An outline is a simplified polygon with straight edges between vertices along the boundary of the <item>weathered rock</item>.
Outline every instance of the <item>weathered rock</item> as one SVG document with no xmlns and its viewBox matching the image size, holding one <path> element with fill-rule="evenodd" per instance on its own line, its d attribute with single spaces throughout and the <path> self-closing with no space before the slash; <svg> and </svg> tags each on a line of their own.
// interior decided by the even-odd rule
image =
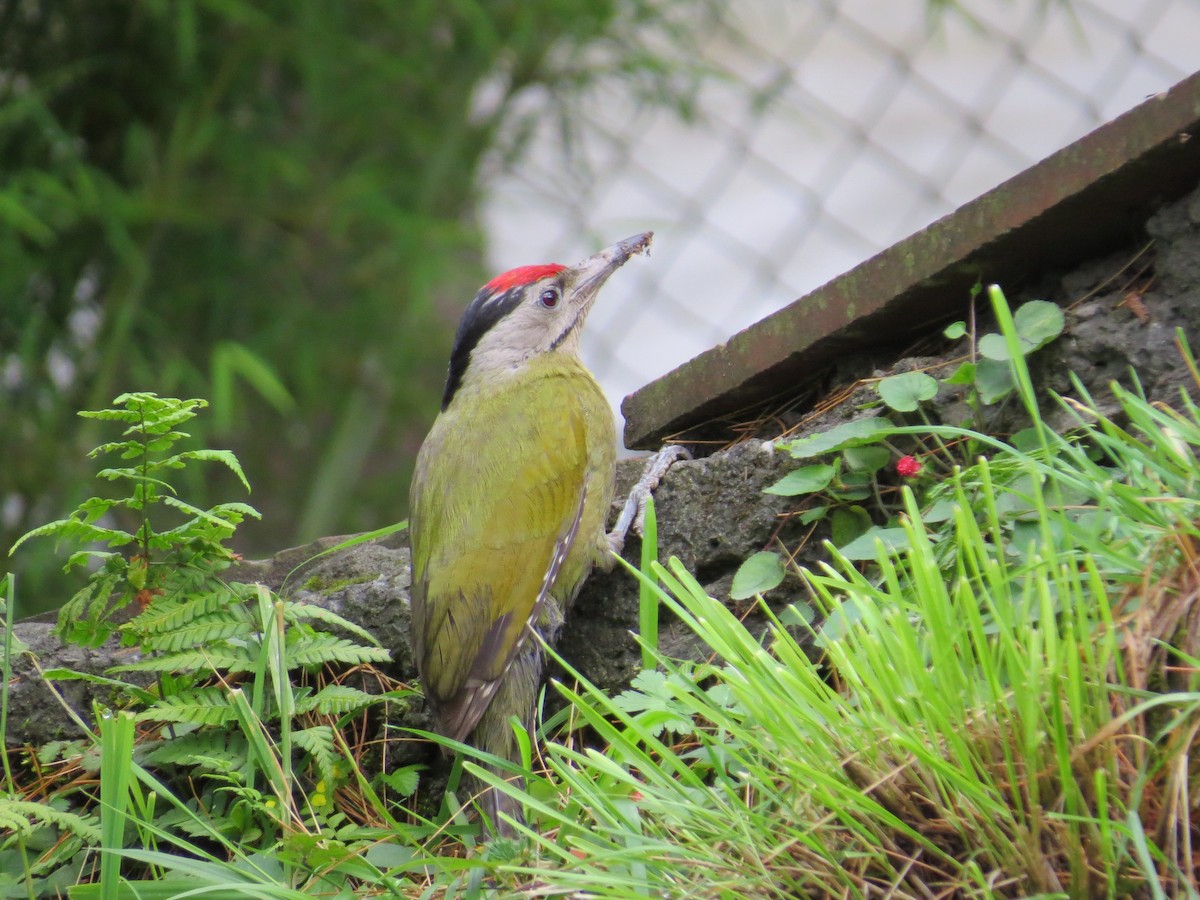
<svg viewBox="0 0 1200 900">
<path fill-rule="evenodd" d="M 366 542 L 333 552 L 327 551 L 348 539 L 344 537 L 324 538 L 305 546 L 286 550 L 268 560 L 242 563 L 230 573 L 230 580 L 263 583 L 271 589 L 297 601 L 319 605 L 365 628 L 392 652 L 393 662 L 391 674 L 402 680 L 413 680 L 416 670 L 409 643 L 410 617 L 408 602 L 411 579 L 410 556 L 405 534 L 401 532 L 379 541 Z"/>
<path fill-rule="evenodd" d="M 53 740 L 73 739 L 82 736 L 83 731 L 67 710 L 71 710 L 84 722 L 92 724 L 93 701 L 108 703 L 113 692 L 112 688 L 85 681 L 56 681 L 52 687 L 42 678 L 41 671 L 61 667 L 79 672 L 100 674 L 110 667 L 136 659 L 135 651 L 119 647 L 115 640 L 98 649 L 83 648 L 75 645 L 64 645 L 54 633 L 52 621 L 35 620 L 16 624 L 14 635 L 27 646 L 28 652 L 14 655 L 9 690 L 8 728 L 6 738 L 8 746 L 41 745 Z"/>
</svg>

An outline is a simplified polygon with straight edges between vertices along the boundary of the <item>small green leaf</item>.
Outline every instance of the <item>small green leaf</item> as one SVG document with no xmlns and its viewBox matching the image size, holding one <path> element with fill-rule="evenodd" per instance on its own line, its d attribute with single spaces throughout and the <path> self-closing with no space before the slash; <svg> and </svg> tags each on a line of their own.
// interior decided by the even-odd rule
<svg viewBox="0 0 1200 900">
<path fill-rule="evenodd" d="M 873 473 L 865 471 L 847 471 L 843 475 L 839 484 L 833 493 L 840 502 L 857 502 L 872 497 L 874 477 Z"/>
<path fill-rule="evenodd" d="M 780 480 L 774 484 L 764 489 L 764 493 L 785 496 L 794 496 L 813 493 L 820 491 L 827 487 L 835 473 L 835 466 L 826 464 L 816 464 L 798 468 L 788 473 Z"/>
<path fill-rule="evenodd" d="M 881 433 L 895 428 L 891 421 L 882 417 L 871 417 L 848 422 L 821 433 L 812 435 L 790 442 L 780 444 L 781 449 L 785 449 L 795 458 L 800 459 L 809 458 L 824 453 L 849 447 L 875 443 Z"/>
<path fill-rule="evenodd" d="M 837 508 L 833 514 L 831 524 L 831 539 L 835 546 L 841 547 L 849 543 L 871 527 L 871 520 L 869 514 L 862 508 L 858 506 L 850 506 Z"/>
<path fill-rule="evenodd" d="M 770 551 L 762 551 L 751 556 L 742 563 L 734 577 L 730 593 L 731 599 L 738 600 L 747 599 L 775 588 L 783 581 L 785 571 L 780 554 Z"/>
<path fill-rule="evenodd" d="M 873 526 L 851 541 L 839 547 L 839 551 L 846 559 L 854 561 L 873 561 L 878 557 L 877 542 L 882 542 L 886 549 L 892 552 L 909 547 L 909 539 L 905 529 L 898 527 L 887 528 L 878 526 Z"/>
<path fill-rule="evenodd" d="M 1056 304 L 1046 301 L 1036 300 L 1025 303 L 1016 311 L 1013 318 L 1022 355 L 1027 355 L 1046 345 L 1061 335 L 1065 324 L 1065 318 L 1062 309 Z M 979 352 L 988 359 L 1005 362 L 1010 359 L 1009 347 L 1003 335 L 990 332 L 979 340 Z"/>
<path fill-rule="evenodd" d="M 424 766 L 414 764 L 389 772 L 380 774 L 380 779 L 399 794 L 403 796 L 408 796 L 415 792 L 418 786 L 420 771 Z M 406 848 L 402 848 L 395 844 L 380 843 L 371 846 L 366 853 L 367 858 L 378 863 L 390 858 L 390 854 L 375 852 L 387 848 L 401 851 L 400 856 L 410 858 L 413 854 L 413 850 Z"/>
<path fill-rule="evenodd" d="M 848 470 L 853 472 L 872 473 L 878 472 L 886 466 L 890 460 L 891 454 L 887 447 L 875 446 L 867 446 L 863 447 L 848 448 L 842 453 Z"/>
<path fill-rule="evenodd" d="M 810 508 L 801 513 L 798 518 L 802 525 L 807 525 L 822 518 L 827 514 L 829 507 L 824 505 Z"/>
<path fill-rule="evenodd" d="M 966 323 L 960 320 L 953 323 L 946 327 L 943 332 L 944 336 L 952 341 L 960 338 L 966 334 L 967 328 Z"/>
<path fill-rule="evenodd" d="M 1030 427 L 1021 430 L 1013 434 L 1009 440 L 1012 446 L 1019 451 L 1027 453 L 1040 448 L 1042 442 L 1041 433 L 1037 428 Z"/>
<path fill-rule="evenodd" d="M 1031 352 L 1044 346 L 1061 335 L 1064 329 L 1065 321 L 1063 310 L 1057 304 L 1042 300 L 1034 300 L 1024 304 L 1014 313 L 1014 322 L 1023 344 L 1028 343 L 1031 349 L 1025 352 Z"/>
<path fill-rule="evenodd" d="M 835 497 L 839 502 L 846 503 L 857 503 L 869 499 L 872 495 L 872 489 L 865 487 L 858 487 L 851 489 L 847 488 L 836 491 Z"/>
<path fill-rule="evenodd" d="M 887 406 L 899 412 L 911 412 L 916 410 L 922 402 L 932 399 L 938 392 L 938 381 L 926 373 L 913 371 L 887 377 L 876 383 L 876 389 Z"/>
<path fill-rule="evenodd" d="M 955 385 L 971 385 L 975 382 L 976 374 L 976 364 L 968 361 L 962 363 L 952 374 L 943 380 L 943 383 Z"/>
<path fill-rule="evenodd" d="M 1003 336 L 997 333 L 988 333 L 981 337 L 978 344 L 978 349 L 981 355 L 987 359 L 1002 362 L 1007 362 L 1010 358 L 1008 345 Z"/>
<path fill-rule="evenodd" d="M 989 359 L 982 359 L 978 364 L 976 372 L 976 384 L 980 399 L 984 404 L 993 404 L 1011 392 L 1015 386 L 1008 364 Z"/>
<path fill-rule="evenodd" d="M 921 515 L 922 521 L 930 524 L 948 521 L 952 519 L 957 508 L 958 504 L 956 500 L 949 498 L 943 498 L 932 504 L 928 509 L 923 511 Z"/>
<path fill-rule="evenodd" d="M 808 626 L 817 618 L 815 610 L 806 602 L 796 602 L 787 605 L 779 612 L 778 617 L 781 624 L 786 627 Z"/>
<path fill-rule="evenodd" d="M 674 699 L 675 687 L 670 683 L 679 676 L 669 676 L 656 670 L 643 669 L 633 680 L 630 687 L 612 699 L 616 707 L 634 715 L 640 727 L 656 735 L 666 731 L 682 734 L 691 734 L 694 729 L 694 723 L 687 710 Z"/>
</svg>

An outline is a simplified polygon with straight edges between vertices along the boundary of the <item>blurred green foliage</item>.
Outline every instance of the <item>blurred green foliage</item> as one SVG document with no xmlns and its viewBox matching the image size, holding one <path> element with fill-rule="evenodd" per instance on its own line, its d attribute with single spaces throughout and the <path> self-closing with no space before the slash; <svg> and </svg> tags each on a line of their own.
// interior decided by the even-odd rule
<svg viewBox="0 0 1200 900">
<path fill-rule="evenodd" d="M 356 0 L 6 0 L 0 3 L 0 428 L 0 548 L 34 525 L 62 516 L 88 489 L 82 450 L 97 442 L 93 425 L 75 416 L 131 389 L 212 399 L 212 415 L 198 421 L 197 441 L 235 450 L 245 467 L 265 522 L 245 529 L 243 553 L 266 552 L 324 534 L 370 529 L 403 518 L 411 459 L 436 408 L 453 323 L 481 280 L 481 235 L 476 215 L 481 162 L 511 160 L 528 132 L 517 101 L 531 89 L 551 98 L 564 123 L 600 75 L 632 78 L 649 102 L 683 102 L 693 73 L 668 68 L 646 47 L 684 38 L 712 6 L 695 4 L 674 26 L 647 0 Z M 41 558 L 24 547 L 13 561 L 25 609 L 57 605 L 62 589 L 49 545 Z M 202 505 L 235 497 L 233 483 L 186 486 Z"/>
</svg>

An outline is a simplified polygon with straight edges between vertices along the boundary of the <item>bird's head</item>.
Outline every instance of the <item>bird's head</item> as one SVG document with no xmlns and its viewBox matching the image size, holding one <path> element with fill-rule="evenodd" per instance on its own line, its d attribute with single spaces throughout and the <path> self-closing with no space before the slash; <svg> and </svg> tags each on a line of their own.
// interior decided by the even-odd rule
<svg viewBox="0 0 1200 900">
<path fill-rule="evenodd" d="M 577 354 L 580 329 L 600 289 L 609 276 L 632 256 L 648 250 L 652 237 L 651 231 L 621 241 L 570 267 L 557 264 L 523 266 L 501 274 L 483 286 L 465 310 L 456 334 L 442 406 L 445 411 L 460 388 L 474 378 L 487 378 L 501 371 L 516 369 L 533 357 L 547 353 Z"/>
</svg>

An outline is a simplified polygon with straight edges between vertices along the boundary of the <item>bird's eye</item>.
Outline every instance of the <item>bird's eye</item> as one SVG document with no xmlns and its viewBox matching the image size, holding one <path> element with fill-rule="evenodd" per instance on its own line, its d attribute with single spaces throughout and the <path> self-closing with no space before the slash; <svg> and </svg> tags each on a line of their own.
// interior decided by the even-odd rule
<svg viewBox="0 0 1200 900">
<path fill-rule="evenodd" d="M 544 308 L 549 309 L 553 309 L 558 305 L 560 298 L 560 294 L 558 290 L 554 288 L 548 288 L 541 293 L 539 300 L 540 305 Z"/>
</svg>

